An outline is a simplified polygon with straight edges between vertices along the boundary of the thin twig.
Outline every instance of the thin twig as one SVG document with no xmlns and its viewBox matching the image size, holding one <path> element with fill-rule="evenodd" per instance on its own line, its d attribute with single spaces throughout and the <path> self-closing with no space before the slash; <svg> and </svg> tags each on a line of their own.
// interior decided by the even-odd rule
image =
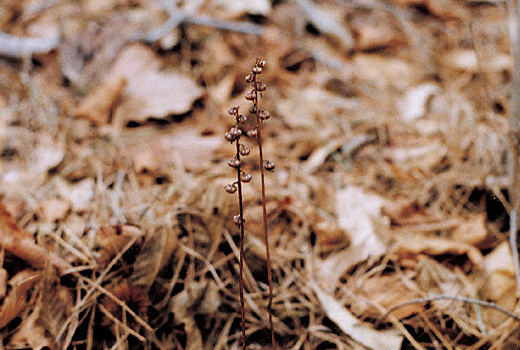
<svg viewBox="0 0 520 350">
<path fill-rule="evenodd" d="M 53 37 L 43 38 L 28 38 L 16 36 L 0 32 L 0 55 L 19 58 L 26 58 L 36 54 L 46 53 L 57 48 L 60 42 L 60 37 L 57 35 Z"/>
<path fill-rule="evenodd" d="M 509 188 L 510 201 L 512 208 L 510 215 L 510 242 L 514 263 L 518 289 L 520 292 L 520 264 L 518 254 L 517 240 L 518 222 L 518 213 L 520 209 L 520 197 L 518 193 L 520 186 L 518 157 L 520 144 L 520 124 L 519 120 L 520 112 L 520 36 L 519 13 L 520 1 L 516 3 L 512 0 L 508 0 L 509 14 L 509 30 L 511 45 L 511 52 L 514 58 L 513 80 L 512 85 L 511 109 L 509 119 L 509 137 L 511 150 L 510 157 L 510 166 L 509 173 L 510 177 Z"/>
</svg>

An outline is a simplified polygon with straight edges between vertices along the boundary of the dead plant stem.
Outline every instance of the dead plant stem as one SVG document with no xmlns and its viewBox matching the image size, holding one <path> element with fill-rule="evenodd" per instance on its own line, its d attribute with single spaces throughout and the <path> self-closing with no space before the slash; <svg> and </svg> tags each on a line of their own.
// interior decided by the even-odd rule
<svg viewBox="0 0 520 350">
<path fill-rule="evenodd" d="M 240 294 L 241 316 L 242 338 L 242 344 L 243 350 L 246 350 L 246 337 L 245 314 L 244 289 L 243 273 L 244 261 L 244 247 L 245 233 L 244 224 L 243 201 L 242 190 L 241 169 L 239 164 L 237 167 L 237 180 L 238 194 L 239 206 L 240 224 L 239 222 L 240 230 L 240 238 L 239 271 L 239 288 Z M 236 146 L 236 157 L 238 161 L 238 165 L 240 162 L 240 144 L 238 140 L 235 142 Z"/>
<path fill-rule="evenodd" d="M 269 290 L 268 305 L 269 322 L 271 337 L 272 348 L 275 349 L 274 326 L 273 327 L 272 308 L 273 295 L 272 276 L 269 243 L 267 220 L 266 200 L 265 187 L 264 164 L 262 142 L 262 135 L 260 126 L 262 121 L 260 117 L 259 101 L 258 97 L 260 93 L 258 90 L 256 75 L 254 75 L 253 82 L 256 97 L 254 103 L 256 107 L 257 135 L 257 140 L 259 151 L 259 159 L 261 179 L 261 196 L 262 206 L 263 222 L 262 224 L 265 242 L 266 251 L 267 273 Z"/>
</svg>

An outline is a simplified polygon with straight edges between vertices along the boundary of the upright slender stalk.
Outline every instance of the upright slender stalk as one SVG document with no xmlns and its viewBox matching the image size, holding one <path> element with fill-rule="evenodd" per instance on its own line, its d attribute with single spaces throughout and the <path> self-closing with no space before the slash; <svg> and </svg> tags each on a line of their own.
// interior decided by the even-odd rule
<svg viewBox="0 0 520 350">
<path fill-rule="evenodd" d="M 273 349 L 275 349 L 274 325 L 273 324 L 272 309 L 273 293 L 272 276 L 269 243 L 269 239 L 267 221 L 265 182 L 264 169 L 269 170 L 274 170 L 274 163 L 268 161 L 264 163 L 262 141 L 261 125 L 263 121 L 269 118 L 269 114 L 267 111 L 259 109 L 259 97 L 261 92 L 265 90 L 265 85 L 257 80 L 257 75 L 261 73 L 266 61 L 264 61 L 257 59 L 255 66 L 252 71 L 252 74 L 245 79 L 250 81 L 253 89 L 246 97 L 247 100 L 249 95 L 253 104 L 252 109 L 256 116 L 256 135 L 259 152 L 259 158 L 261 178 L 261 196 L 263 219 L 262 225 L 264 236 L 266 251 L 267 273 L 269 289 L 268 306 L 269 321 L 271 336 L 271 341 Z"/>
<path fill-rule="evenodd" d="M 246 156 L 250 153 L 249 149 L 239 142 L 242 132 L 239 126 L 246 121 L 245 117 L 239 114 L 238 107 L 234 107 L 229 110 L 229 113 L 235 117 L 235 126 L 230 129 L 225 135 L 226 140 L 236 144 L 236 154 L 229 160 L 228 165 L 236 169 L 237 179 L 234 183 L 226 185 L 225 189 L 229 193 L 235 193 L 238 189 L 239 214 L 234 216 L 234 222 L 239 227 L 240 233 L 240 245 L 239 268 L 239 290 L 241 310 L 242 345 L 243 350 L 247 350 L 246 341 L 245 308 L 244 293 L 243 271 L 244 259 L 244 247 L 245 233 L 244 222 L 242 182 L 246 183 L 251 181 L 251 176 L 241 170 L 241 155 Z"/>
</svg>

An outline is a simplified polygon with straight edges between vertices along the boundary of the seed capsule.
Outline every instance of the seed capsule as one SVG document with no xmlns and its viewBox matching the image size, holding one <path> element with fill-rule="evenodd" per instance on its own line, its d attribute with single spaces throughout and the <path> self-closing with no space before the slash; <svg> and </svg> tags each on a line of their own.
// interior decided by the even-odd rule
<svg viewBox="0 0 520 350">
<path fill-rule="evenodd" d="M 248 156 L 250 153 L 250 149 L 245 146 L 246 145 L 240 144 L 239 149 L 239 151 L 240 155 L 244 156 Z"/>
<path fill-rule="evenodd" d="M 260 119 L 265 120 L 269 119 L 270 115 L 268 111 L 264 110 L 259 110 L 259 115 Z"/>
<path fill-rule="evenodd" d="M 249 108 L 249 112 L 253 114 L 256 114 L 256 104 L 254 104 Z"/>
<path fill-rule="evenodd" d="M 235 193 L 237 190 L 237 186 L 234 184 L 227 184 L 225 187 L 226 192 L 230 193 L 231 194 Z"/>
<path fill-rule="evenodd" d="M 243 115 L 238 115 L 237 118 L 237 123 L 243 123 L 247 121 L 247 118 Z"/>
<path fill-rule="evenodd" d="M 260 67 L 264 67 L 266 63 L 265 60 L 257 59 L 256 62 L 256 66 Z"/>
<path fill-rule="evenodd" d="M 258 133 L 258 131 L 256 127 L 255 127 L 251 129 L 247 132 L 247 136 L 251 138 L 253 138 L 257 137 Z"/>
<path fill-rule="evenodd" d="M 237 168 L 240 166 L 241 162 L 241 161 L 234 157 L 232 158 L 228 161 L 228 164 L 230 167 Z"/>
<path fill-rule="evenodd" d="M 228 112 L 231 115 L 236 115 L 238 112 L 238 107 L 233 107 L 229 109 Z"/>
<path fill-rule="evenodd" d="M 245 183 L 249 183 L 252 179 L 252 176 L 251 175 L 246 173 L 242 173 L 240 177 L 241 181 L 241 182 Z"/>
<path fill-rule="evenodd" d="M 255 74 L 261 74 L 262 72 L 262 68 L 258 66 L 254 66 L 256 67 L 253 67 L 252 72 Z"/>
<path fill-rule="evenodd" d="M 228 141 L 233 142 L 236 138 L 232 133 L 228 132 L 226 132 L 225 135 L 225 139 Z"/>
<path fill-rule="evenodd" d="M 240 215 L 235 215 L 233 218 L 233 220 L 236 225 L 240 225 L 242 224 L 242 220 Z"/>
<path fill-rule="evenodd" d="M 275 163 L 270 161 L 266 161 L 264 165 L 264 168 L 269 171 L 273 171 L 275 168 Z"/>
<path fill-rule="evenodd" d="M 257 97 L 256 93 L 253 89 L 252 91 L 245 94 L 245 99 L 248 100 L 255 100 Z"/>
<path fill-rule="evenodd" d="M 260 93 L 261 92 L 265 91 L 267 86 L 263 83 L 261 82 L 257 82 L 257 89 Z"/>
<path fill-rule="evenodd" d="M 242 131 L 239 129 L 234 127 L 230 129 L 229 132 L 233 137 L 237 138 L 241 136 L 242 135 Z"/>
<path fill-rule="evenodd" d="M 253 82 L 254 78 L 252 74 L 250 74 L 246 76 L 245 80 L 248 84 L 249 83 Z"/>
</svg>

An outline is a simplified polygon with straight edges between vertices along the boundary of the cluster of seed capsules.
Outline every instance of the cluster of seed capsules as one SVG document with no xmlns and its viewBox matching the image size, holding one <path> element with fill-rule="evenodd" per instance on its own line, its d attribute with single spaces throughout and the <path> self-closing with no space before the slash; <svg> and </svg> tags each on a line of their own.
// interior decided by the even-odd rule
<svg viewBox="0 0 520 350">
<path fill-rule="evenodd" d="M 239 141 L 244 132 L 244 125 L 247 119 L 245 116 L 239 113 L 239 107 L 233 107 L 229 109 L 228 113 L 235 117 L 235 125 L 228 130 L 225 134 L 225 139 L 232 143 L 236 143 L 237 152 L 228 162 L 228 166 L 237 169 L 238 179 L 234 182 L 225 186 L 225 190 L 229 193 L 232 194 L 241 189 L 241 183 L 247 183 L 251 181 L 252 176 L 241 169 L 241 156 L 248 156 L 251 150 Z M 263 121 L 269 119 L 270 115 L 268 111 L 258 108 L 258 99 L 260 94 L 266 90 L 266 85 L 257 80 L 257 75 L 261 74 L 266 62 L 257 58 L 255 65 L 252 69 L 251 73 L 246 76 L 245 80 L 252 86 L 252 90 L 245 94 L 245 99 L 252 102 L 252 106 L 248 109 L 251 114 L 256 116 L 256 125 L 249 129 L 245 134 L 248 138 L 257 138 L 261 148 L 260 130 L 260 126 Z M 271 161 L 264 161 L 263 168 L 269 171 L 273 171 L 276 165 Z M 243 222 L 239 214 L 234 217 L 234 221 L 238 226 Z"/>
</svg>

